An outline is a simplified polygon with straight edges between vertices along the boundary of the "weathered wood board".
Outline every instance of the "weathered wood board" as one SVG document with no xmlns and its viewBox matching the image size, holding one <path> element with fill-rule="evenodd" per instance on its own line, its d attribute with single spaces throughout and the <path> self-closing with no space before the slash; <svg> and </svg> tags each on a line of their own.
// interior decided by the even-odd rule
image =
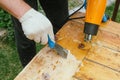
<svg viewBox="0 0 120 80">
<path fill-rule="evenodd" d="M 41 50 L 39 55 L 38 53 L 36 56 L 37 57 L 34 57 L 32 61 L 27 65 L 19 75 L 20 76 L 17 76 L 15 80 L 67 80 L 65 79 L 71 80 L 72 77 L 72 74 L 73 76 L 75 72 L 81 62 L 76 61 L 72 55 L 68 55 L 69 57 L 67 59 L 61 58 L 62 57 L 58 55 L 55 51 L 51 49 L 47 46 Z M 66 75 L 66 77 L 61 77 L 64 75 Z M 70 75 L 71 77 L 69 77 Z"/>
<path fill-rule="evenodd" d="M 83 62 L 83 66 L 81 66 L 80 71 L 76 73 L 74 77 L 78 80 L 120 80 L 120 73 L 110 69 L 104 66 L 102 66 L 93 62 L 92 62 L 87 59 L 86 61 L 86 58 Z"/>
<path fill-rule="evenodd" d="M 107 23 L 101 24 L 101 26 L 100 28 L 97 36 L 92 39 L 94 40 L 90 43 L 92 44 L 87 44 L 86 43 L 85 48 L 81 48 L 85 46 L 81 45 L 82 42 L 83 44 L 84 36 L 83 32 L 84 24 L 84 19 L 78 19 L 74 20 L 68 21 L 56 35 L 56 40 L 58 44 L 59 44 L 70 51 L 75 57 L 75 59 L 72 55 L 72 58 L 68 57 L 68 59 L 64 59 L 59 56 L 59 54 L 58 56 L 54 50 L 52 50 L 47 46 L 40 51 L 25 68 L 19 73 L 15 79 L 16 80 L 120 80 L 120 24 L 112 21 L 108 21 Z M 85 14 L 80 13 L 76 13 L 73 17 L 83 16 Z M 67 78 L 60 78 L 66 75 L 68 75 Z M 47 72 L 43 74 L 44 71 L 46 71 Z M 67 74 L 70 73 L 72 74 Z M 77 62 L 76 60 L 77 58 Z M 81 63 L 82 61 L 82 65 Z M 78 72 L 77 70 L 78 68 Z M 49 76 L 48 74 L 49 72 Z"/>
</svg>

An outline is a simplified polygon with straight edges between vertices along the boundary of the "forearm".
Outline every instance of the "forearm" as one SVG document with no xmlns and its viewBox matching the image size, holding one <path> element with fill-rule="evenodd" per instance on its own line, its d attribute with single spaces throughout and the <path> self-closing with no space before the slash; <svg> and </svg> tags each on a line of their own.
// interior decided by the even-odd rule
<svg viewBox="0 0 120 80">
<path fill-rule="evenodd" d="M 0 7 L 1 7 L 9 13 L 18 19 L 22 17 L 24 14 L 25 13 L 30 9 L 32 8 L 27 4 L 23 1 L 25 0 L 0 0 Z"/>
</svg>

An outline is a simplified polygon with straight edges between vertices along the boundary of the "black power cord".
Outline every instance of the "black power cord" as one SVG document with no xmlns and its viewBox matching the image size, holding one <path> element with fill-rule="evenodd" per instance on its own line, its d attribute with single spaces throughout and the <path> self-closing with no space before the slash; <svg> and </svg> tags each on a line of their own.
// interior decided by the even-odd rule
<svg viewBox="0 0 120 80">
<path fill-rule="evenodd" d="M 69 18 L 69 20 L 80 19 L 85 18 L 85 16 L 81 16 L 81 17 Z"/>
<path fill-rule="evenodd" d="M 83 3 L 83 5 L 71 14 L 67 17 L 66 18 L 61 25 L 62 27 L 67 21 L 75 19 L 80 19 L 85 18 L 85 16 L 73 18 L 69 18 L 72 16 L 80 10 L 85 6 L 85 3 Z"/>
<path fill-rule="evenodd" d="M 69 14 L 68 18 L 75 14 L 76 13 L 80 10 L 86 5 L 84 3 L 82 6 L 70 15 Z"/>
</svg>

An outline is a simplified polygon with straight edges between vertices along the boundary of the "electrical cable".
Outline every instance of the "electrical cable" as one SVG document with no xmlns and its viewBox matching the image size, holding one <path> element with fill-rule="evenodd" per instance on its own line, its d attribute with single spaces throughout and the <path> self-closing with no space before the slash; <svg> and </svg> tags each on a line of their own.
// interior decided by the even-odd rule
<svg viewBox="0 0 120 80">
<path fill-rule="evenodd" d="M 84 2 L 83 4 L 80 8 L 75 11 L 70 15 L 67 17 L 70 17 L 80 10 L 85 6 Z"/>
<path fill-rule="evenodd" d="M 70 20 L 77 19 L 85 18 L 85 16 L 73 18 L 69 18 L 72 16 L 80 10 L 85 6 L 86 6 L 86 0 L 85 1 L 82 6 L 75 11 L 67 17 L 66 18 L 61 25 L 62 26 L 68 21 Z"/>
<path fill-rule="evenodd" d="M 85 16 L 81 16 L 81 17 L 69 18 L 69 20 L 79 19 L 84 18 L 85 18 Z"/>
</svg>

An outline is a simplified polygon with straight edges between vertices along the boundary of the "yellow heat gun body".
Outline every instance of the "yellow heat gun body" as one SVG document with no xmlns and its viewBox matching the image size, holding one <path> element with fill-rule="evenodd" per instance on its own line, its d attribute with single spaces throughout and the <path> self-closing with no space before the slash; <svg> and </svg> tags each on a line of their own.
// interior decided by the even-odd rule
<svg viewBox="0 0 120 80">
<path fill-rule="evenodd" d="M 85 25 L 84 30 L 85 36 L 84 40 L 87 41 L 91 41 L 92 37 L 92 36 L 97 35 L 98 29 L 99 26 L 101 22 L 105 11 L 106 5 L 106 0 L 87 0 L 86 17 L 85 15 Z"/>
</svg>

